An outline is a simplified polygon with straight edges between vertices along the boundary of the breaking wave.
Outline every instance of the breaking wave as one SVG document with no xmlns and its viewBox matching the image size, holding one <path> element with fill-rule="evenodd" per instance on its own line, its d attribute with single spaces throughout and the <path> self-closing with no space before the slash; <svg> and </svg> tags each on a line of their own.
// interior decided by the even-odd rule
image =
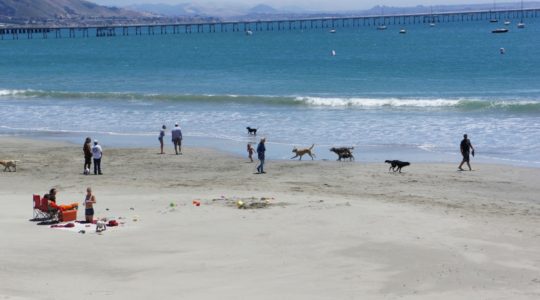
<svg viewBox="0 0 540 300">
<path fill-rule="evenodd" d="M 18 99 L 44 99 L 75 100 L 79 99 L 100 100 L 161 101 L 209 103 L 224 103 L 282 105 L 317 107 L 344 108 L 375 109 L 379 108 L 414 109 L 448 109 L 460 111 L 497 111 L 531 113 L 540 113 L 540 100 L 516 100 L 508 99 L 498 100 L 461 98 L 455 99 L 433 98 L 379 98 L 357 97 L 323 97 L 301 96 L 273 96 L 229 95 L 208 95 L 174 94 L 137 93 L 121 92 L 80 92 L 58 91 L 26 90 L 0 90 L 0 99 L 8 97 Z"/>
</svg>

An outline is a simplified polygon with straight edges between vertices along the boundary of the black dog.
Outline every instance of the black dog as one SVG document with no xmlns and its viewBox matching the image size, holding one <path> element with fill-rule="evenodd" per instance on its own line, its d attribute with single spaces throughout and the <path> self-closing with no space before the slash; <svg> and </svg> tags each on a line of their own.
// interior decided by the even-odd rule
<svg viewBox="0 0 540 300">
<path fill-rule="evenodd" d="M 404 166 L 409 166 L 410 164 L 409 162 L 405 162 L 398 160 L 386 160 L 385 163 L 389 163 L 390 165 L 389 171 L 391 170 L 394 172 L 399 171 L 400 174 L 401 172 L 401 168 L 406 167 Z"/>
<path fill-rule="evenodd" d="M 355 159 L 352 153 L 352 149 L 353 151 L 354 147 L 344 147 L 336 148 L 334 147 L 329 150 L 339 155 L 337 160 L 340 161 L 343 159 L 347 159 L 347 158 L 351 161 Z"/>
<path fill-rule="evenodd" d="M 248 134 L 252 134 L 256 136 L 257 132 L 258 129 L 256 128 L 252 128 L 248 126 L 248 127 L 245 128 L 248 130 Z"/>
</svg>

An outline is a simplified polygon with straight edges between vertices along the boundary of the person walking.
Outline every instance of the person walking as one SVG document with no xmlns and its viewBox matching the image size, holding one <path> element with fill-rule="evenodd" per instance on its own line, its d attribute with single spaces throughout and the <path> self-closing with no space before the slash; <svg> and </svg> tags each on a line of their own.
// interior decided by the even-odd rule
<svg viewBox="0 0 540 300">
<path fill-rule="evenodd" d="M 461 171 L 465 171 L 462 167 L 464 163 L 466 163 L 469 169 L 469 171 L 473 171 L 472 170 L 470 163 L 470 155 L 471 153 L 474 158 L 475 152 L 475 151 L 469 139 L 468 138 L 467 134 L 464 134 L 463 139 L 460 144 L 460 150 L 463 157 L 462 161 L 459 166 L 458 169 Z"/>
<path fill-rule="evenodd" d="M 164 139 L 166 126 L 164 125 L 163 125 L 161 130 L 160 131 L 158 139 L 160 142 L 160 147 L 161 151 L 160 154 L 165 154 L 164 151 Z"/>
<path fill-rule="evenodd" d="M 91 138 L 89 137 L 87 137 L 83 146 L 84 159 L 84 163 L 83 174 L 85 175 L 89 175 L 91 167 L 92 154 L 91 145 Z"/>
<path fill-rule="evenodd" d="M 173 142 L 176 155 L 181 154 L 182 154 L 181 150 L 182 144 L 182 133 L 178 123 L 175 123 L 175 127 L 171 130 L 172 142 Z"/>
<path fill-rule="evenodd" d="M 85 211 L 85 219 L 87 223 L 93 223 L 93 219 L 94 211 L 93 205 L 96 204 L 96 199 L 95 195 L 92 194 L 92 190 L 89 186 L 86 191 L 87 193 L 84 201 Z"/>
<path fill-rule="evenodd" d="M 266 139 L 264 138 L 263 137 L 260 141 L 260 142 L 257 147 L 257 150 L 258 158 L 260 162 L 259 166 L 257 168 L 257 173 L 260 174 L 265 174 L 266 172 L 264 171 L 265 153 L 266 149 L 265 147 L 265 143 Z"/>
<path fill-rule="evenodd" d="M 98 143 L 98 140 L 94 140 L 94 147 L 93 145 L 92 150 L 94 165 L 94 175 L 103 175 L 102 171 L 101 170 L 102 148 Z"/>
<path fill-rule="evenodd" d="M 248 159 L 249 157 L 251 164 L 253 161 L 253 155 L 255 151 L 255 150 L 251 144 L 252 143 L 248 143 L 247 145 Z"/>
</svg>

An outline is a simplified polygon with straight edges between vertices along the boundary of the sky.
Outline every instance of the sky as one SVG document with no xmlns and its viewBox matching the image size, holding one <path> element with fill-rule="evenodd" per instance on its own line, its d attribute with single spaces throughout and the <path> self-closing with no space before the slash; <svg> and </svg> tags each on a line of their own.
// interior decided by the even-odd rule
<svg viewBox="0 0 540 300">
<path fill-rule="evenodd" d="M 287 0 L 89 0 L 100 4 L 118 6 L 122 7 L 131 4 L 151 3 L 153 4 L 158 3 L 173 4 L 188 3 L 201 4 L 215 3 L 220 6 L 230 4 L 235 5 L 242 4 L 240 5 L 254 6 L 260 4 L 266 4 L 276 8 L 293 6 L 315 10 L 349 10 L 368 9 L 376 5 L 397 6 L 410 6 L 423 5 L 427 6 L 445 4 L 462 4 L 485 3 L 492 3 L 492 0 L 377 0 Z M 518 2 L 518 0 L 505 0 L 500 2 Z"/>
</svg>

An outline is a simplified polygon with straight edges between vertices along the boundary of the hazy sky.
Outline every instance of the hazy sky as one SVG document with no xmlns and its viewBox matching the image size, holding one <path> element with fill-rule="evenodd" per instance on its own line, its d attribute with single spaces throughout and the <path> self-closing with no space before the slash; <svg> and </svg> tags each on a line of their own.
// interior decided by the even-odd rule
<svg viewBox="0 0 540 300">
<path fill-rule="evenodd" d="M 370 8 L 376 5 L 399 6 L 431 5 L 444 4 L 461 4 L 484 3 L 493 3 L 489 0 L 378 0 L 290 0 L 94 0 L 92 1 L 101 4 L 123 6 L 131 4 L 150 3 L 164 3 L 168 4 L 191 3 L 215 3 L 221 6 L 229 4 L 245 4 L 253 6 L 262 3 L 277 7 L 296 6 L 304 8 L 332 10 L 355 9 L 365 9 Z M 518 2 L 518 0 L 502 0 L 498 2 Z"/>
</svg>

